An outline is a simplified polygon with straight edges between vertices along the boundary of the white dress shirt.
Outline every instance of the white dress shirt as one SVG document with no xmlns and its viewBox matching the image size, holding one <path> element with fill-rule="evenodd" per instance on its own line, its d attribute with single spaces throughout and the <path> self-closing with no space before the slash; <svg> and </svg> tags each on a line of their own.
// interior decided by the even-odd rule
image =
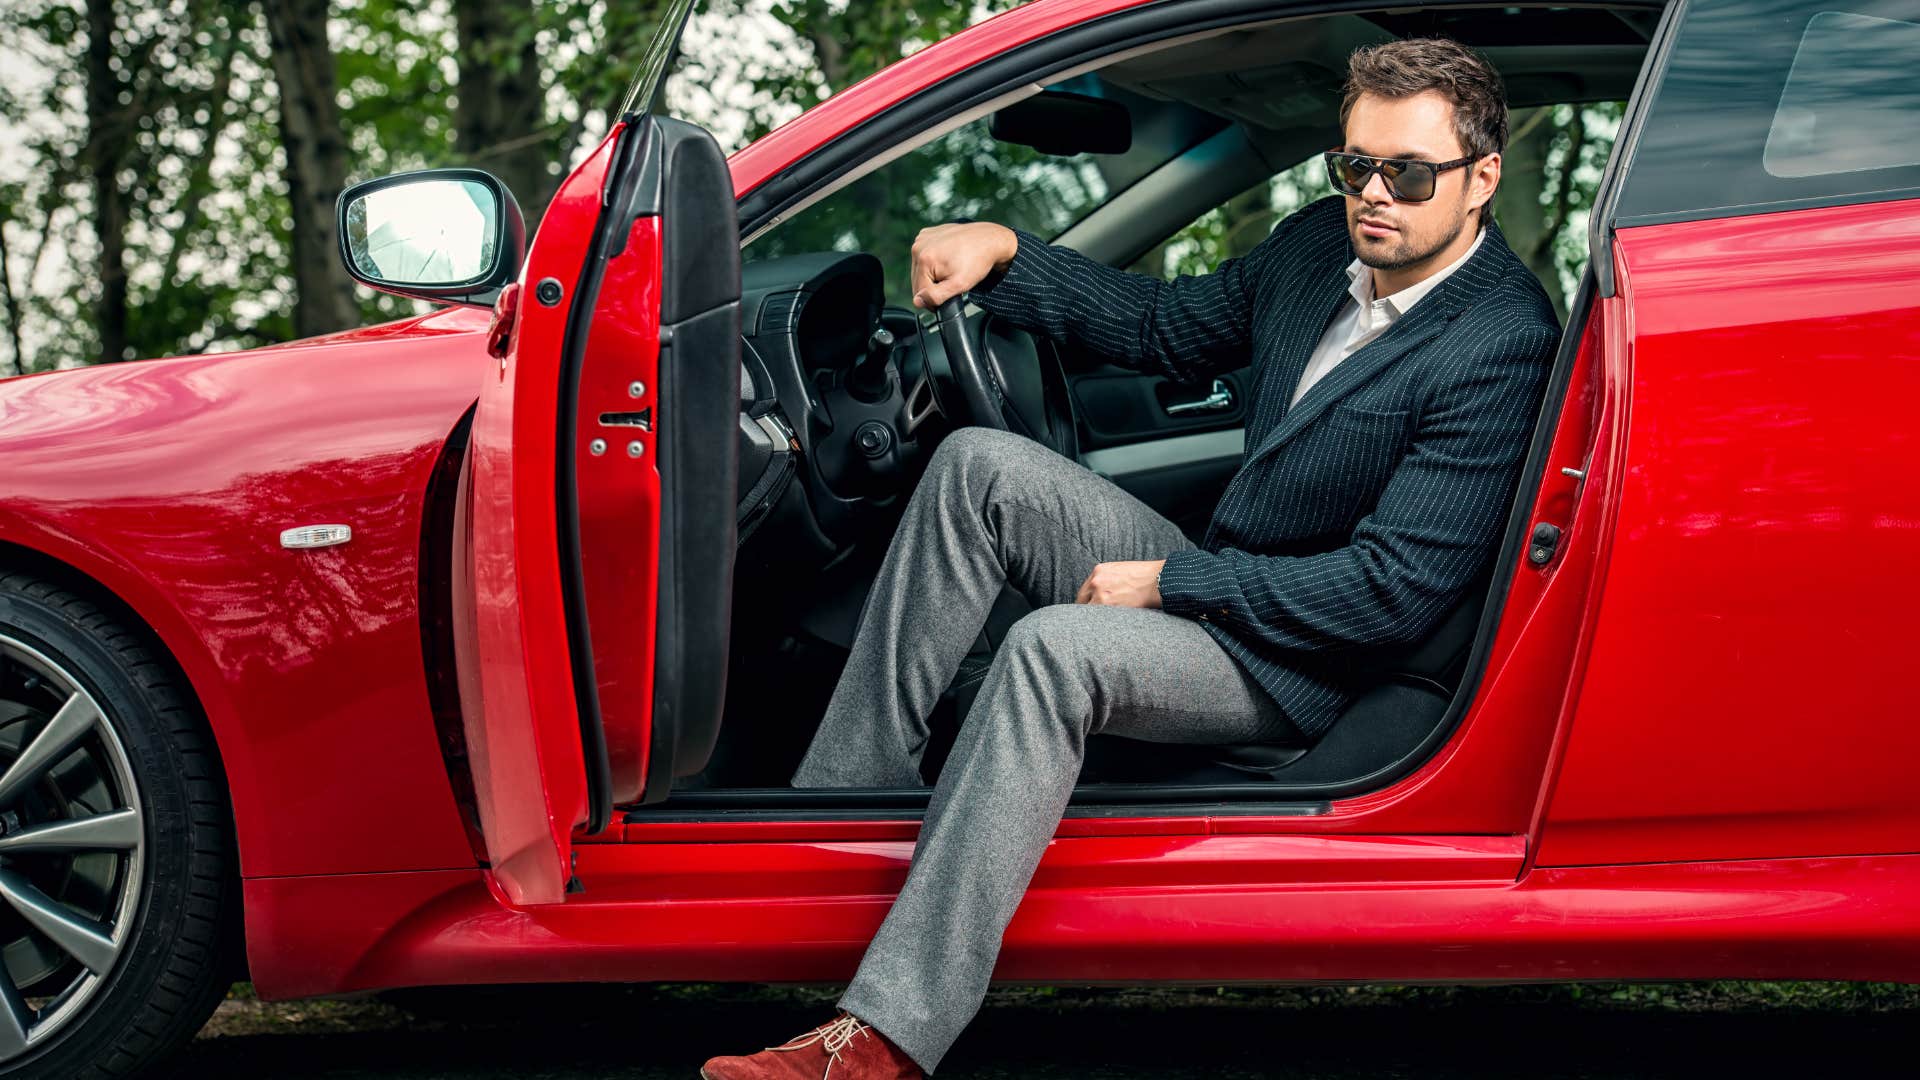
<svg viewBox="0 0 1920 1080">
<path fill-rule="evenodd" d="M 1290 399 L 1290 407 L 1340 362 L 1375 339 L 1470 258 L 1481 246 L 1485 233 L 1483 228 L 1464 254 L 1441 270 L 1418 283 L 1384 298 L 1374 298 L 1372 273 L 1358 258 L 1348 265 L 1351 301 L 1344 304 L 1319 341 Z"/>
</svg>

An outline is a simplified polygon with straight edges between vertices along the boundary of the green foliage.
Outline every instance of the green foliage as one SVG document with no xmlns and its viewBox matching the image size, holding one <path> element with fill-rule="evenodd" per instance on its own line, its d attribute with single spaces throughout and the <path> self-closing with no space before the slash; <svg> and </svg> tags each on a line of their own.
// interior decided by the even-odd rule
<svg viewBox="0 0 1920 1080">
<path fill-rule="evenodd" d="M 90 138 L 87 108 L 88 7 L 104 0 L 20 0 L 0 8 L 0 31 L 29 77 L 0 86 L 0 120 L 14 156 L 0 155 L 0 283 L 14 303 L 0 305 L 0 374 L 93 362 L 99 358 L 100 243 L 89 152 L 109 153 L 126 202 L 127 351 L 135 357 L 230 349 L 291 338 L 290 226 L 272 55 L 258 4 L 218 0 L 115 0 L 112 69 L 115 109 L 101 138 Z M 330 27 L 350 179 L 470 161 L 510 178 L 533 219 L 564 172 L 601 138 L 668 0 L 487 0 L 498 17 L 488 35 L 462 48 L 456 0 L 338 0 Z M 1015 5 L 1015 0 L 703 0 L 665 90 L 671 110 L 712 127 L 734 149 L 837 91 L 971 24 Z M 1126 182 L 1111 159 L 1051 157 L 993 141 L 977 121 L 857 181 L 755 243 L 751 256 L 854 247 L 881 253 L 895 270 L 889 299 L 905 299 L 904 254 L 921 226 L 958 217 L 989 217 L 1053 237 Z M 1569 289 L 1585 257 L 1584 220 L 1621 111 L 1613 106 L 1560 107 L 1521 117 L 1497 216 L 1518 250 L 1547 278 Z M 1135 268 L 1155 274 L 1201 273 L 1256 244 L 1279 218 L 1327 189 L 1309 162 L 1227 201 L 1142 258 Z M 539 106 L 528 130 L 485 146 L 463 146 L 457 121 L 462 69 L 519 74 L 531 43 Z M 370 321 L 414 312 L 416 303 L 362 291 L 362 314 Z M 1513 165 L 1530 154 L 1539 165 L 1524 172 Z"/>
<path fill-rule="evenodd" d="M 143 357 L 240 348 L 292 338 L 289 218 L 270 46 L 257 6 L 218 0 L 148 0 L 117 3 L 113 61 L 121 105 L 110 145 L 128 201 L 129 353 Z M 21 310 L 22 347 L 0 344 L 0 375 L 90 363 L 100 359 L 94 311 L 101 298 L 85 112 L 87 24 L 82 0 L 33 0 L 0 9 L 0 31 L 37 82 L 0 88 L 0 122 L 30 164 L 0 185 L 8 285 Z M 459 162 L 453 120 L 461 63 L 452 1 L 350 0 L 335 5 L 332 32 L 343 131 L 353 179 Z M 563 167 L 602 134 L 635 58 L 655 31 L 660 1 L 557 0 L 527 5 L 525 16 L 472 62 L 514 64 L 527 37 L 538 42 L 545 120 L 539 130 L 508 152 L 545 164 L 551 187 Z M 362 313 L 370 321 L 412 313 L 419 304 L 362 290 Z"/>
<path fill-rule="evenodd" d="M 889 266 L 887 303 L 905 305 L 910 297 L 904 256 L 917 232 L 926 225 L 962 217 L 986 218 L 1052 236 L 1106 196 L 1097 165 L 1090 158 L 1056 158 L 990 139 L 984 120 L 952 130 L 935 142 L 853 182 L 757 241 L 747 254 L 755 259 L 822 250 L 866 250 L 881 254 Z M 792 47 L 773 51 L 766 62 L 740 65 L 758 108 L 749 109 L 741 141 L 758 138 L 800 110 L 977 21 L 1016 5 L 1015 0 L 933 4 L 924 0 L 878 0 L 851 4 L 820 0 L 774 0 L 770 15 L 791 34 Z M 720 11 L 737 17 L 747 5 L 740 0 L 725 0 Z"/>
<path fill-rule="evenodd" d="M 270 98 L 242 92 L 265 78 L 265 44 L 249 10 L 207 0 L 175 0 L 141 9 L 117 8 L 113 61 L 118 107 L 96 140 L 84 112 L 86 24 L 80 9 L 58 2 L 14 9 L 6 18 L 6 31 L 28 64 L 45 74 L 40 86 L 10 92 L 0 104 L 7 127 L 28 132 L 24 148 L 38 167 L 26 172 L 6 203 L 11 282 L 28 329 L 41 328 L 32 352 L 12 358 L 22 371 L 93 361 L 98 348 L 91 311 L 99 299 L 99 275 L 86 272 L 100 247 L 92 226 L 91 153 L 108 154 L 128 204 L 128 342 L 135 355 L 195 351 L 218 340 L 245 344 L 285 339 L 291 329 L 277 312 L 285 289 L 283 213 L 254 180 L 277 149 Z"/>
<path fill-rule="evenodd" d="M 1264 238 L 1281 219 L 1314 200 L 1331 193 L 1318 157 L 1301 163 L 1253 187 L 1202 216 L 1138 260 L 1130 269 L 1167 278 L 1208 273 L 1223 260 L 1243 256 Z"/>
<path fill-rule="evenodd" d="M 459 83 L 453 22 L 447 4 L 420 5 L 399 0 L 363 0 L 338 20 L 334 38 L 336 73 L 342 101 L 341 122 L 352 151 L 353 177 L 361 179 L 447 163 L 455 155 L 451 105 Z"/>
<path fill-rule="evenodd" d="M 805 46 L 779 57 L 750 79 L 754 88 L 770 99 L 808 107 L 923 47 L 943 39 L 992 14 L 1017 6 L 1017 0 L 965 0 L 957 3 L 932 0 L 863 0 L 854 4 L 840 0 L 774 0 L 770 14 Z M 724 0 L 724 7 L 736 13 L 745 6 L 739 0 Z M 749 134 L 756 137 L 769 127 L 750 127 Z"/>
</svg>

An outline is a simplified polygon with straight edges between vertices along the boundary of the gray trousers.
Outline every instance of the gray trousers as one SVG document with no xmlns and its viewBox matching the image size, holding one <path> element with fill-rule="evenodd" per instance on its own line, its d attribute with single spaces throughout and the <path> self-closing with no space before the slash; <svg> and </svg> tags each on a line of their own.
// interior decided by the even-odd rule
<svg viewBox="0 0 1920 1080">
<path fill-rule="evenodd" d="M 793 783 L 804 788 L 921 786 L 918 763 L 928 738 L 927 718 L 980 631 L 1004 583 L 1021 590 L 1037 609 L 1014 624 L 997 654 L 934 788 L 905 883 L 839 1005 L 880 1030 L 930 1073 L 980 1008 L 1006 928 L 1065 810 L 1080 771 L 1087 735 L 1105 732 L 1155 742 L 1226 743 L 1285 737 L 1292 730 L 1276 706 L 1197 623 L 1156 610 L 1073 604 L 1075 593 L 1097 562 L 1158 559 L 1191 545 L 1177 527 L 1111 483 L 1022 436 L 969 427 L 946 438 L 915 491 L 864 608 L 848 664 Z"/>
</svg>

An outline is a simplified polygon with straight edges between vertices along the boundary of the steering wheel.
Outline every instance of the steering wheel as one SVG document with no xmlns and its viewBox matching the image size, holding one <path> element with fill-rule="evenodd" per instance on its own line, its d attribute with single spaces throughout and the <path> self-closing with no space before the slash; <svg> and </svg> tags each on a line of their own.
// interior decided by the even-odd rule
<svg viewBox="0 0 1920 1080">
<path fill-rule="evenodd" d="M 1044 349 L 1034 336 L 988 313 L 969 319 L 964 312 L 965 296 L 949 299 L 937 309 L 937 324 L 948 364 L 963 399 L 966 417 L 954 417 L 955 422 L 1011 431 L 1028 437 L 1075 461 L 1078 456 L 1078 439 L 1071 395 L 1057 351 L 1049 343 Z"/>
</svg>

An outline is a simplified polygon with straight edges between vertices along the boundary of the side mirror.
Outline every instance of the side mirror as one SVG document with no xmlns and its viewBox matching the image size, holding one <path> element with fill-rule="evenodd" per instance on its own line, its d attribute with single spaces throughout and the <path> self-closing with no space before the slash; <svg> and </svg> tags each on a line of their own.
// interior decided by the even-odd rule
<svg viewBox="0 0 1920 1080">
<path fill-rule="evenodd" d="M 355 185 L 343 191 L 336 206 L 341 255 L 352 278 L 384 292 L 426 300 L 491 308 L 501 289 L 518 278 L 525 257 L 525 222 L 511 191 L 497 178 L 479 169 L 449 168 L 396 174 Z"/>
<path fill-rule="evenodd" d="M 1046 90 L 996 111 L 991 118 L 990 135 L 996 140 L 1030 147 L 1048 155 L 1068 156 L 1082 153 L 1121 154 L 1130 149 L 1132 134 L 1131 114 L 1124 103 L 1067 91 Z"/>
</svg>

